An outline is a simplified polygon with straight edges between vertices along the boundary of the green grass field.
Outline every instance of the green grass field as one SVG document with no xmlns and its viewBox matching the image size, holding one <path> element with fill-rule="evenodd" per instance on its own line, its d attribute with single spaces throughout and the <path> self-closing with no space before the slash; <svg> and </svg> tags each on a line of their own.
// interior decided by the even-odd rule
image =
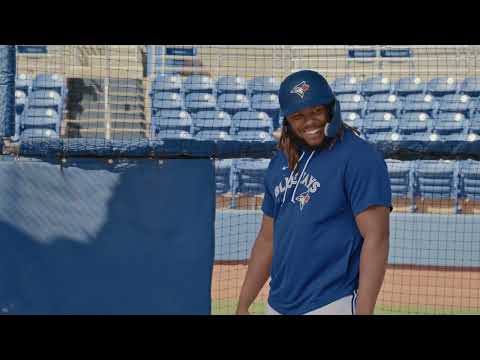
<svg viewBox="0 0 480 360">
<path fill-rule="evenodd" d="M 376 308 L 374 314 L 377 315 L 480 315 L 480 310 L 462 309 L 454 309 L 452 308 L 444 309 L 421 307 L 387 307 L 380 304 Z M 217 301 L 212 303 L 212 315 L 231 315 L 235 313 L 237 303 L 234 301 Z M 256 315 L 264 315 L 266 310 L 265 303 L 256 302 L 252 305 L 250 309 L 251 314 Z"/>
</svg>

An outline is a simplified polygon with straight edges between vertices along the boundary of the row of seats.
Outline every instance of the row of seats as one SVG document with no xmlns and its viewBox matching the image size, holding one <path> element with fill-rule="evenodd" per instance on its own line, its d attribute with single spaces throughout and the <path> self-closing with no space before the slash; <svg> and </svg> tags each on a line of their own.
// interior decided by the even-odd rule
<svg viewBox="0 0 480 360">
<path fill-rule="evenodd" d="M 480 113 L 480 98 L 473 98 L 468 95 L 462 94 L 451 94 L 440 97 L 427 94 L 412 94 L 402 97 L 392 94 L 380 94 L 374 95 L 367 99 L 359 94 L 342 94 L 337 96 L 342 111 L 355 112 L 360 115 L 364 115 L 375 112 L 390 112 L 397 116 L 401 114 L 412 112 L 425 112 L 433 117 L 445 112 L 455 112 L 464 114 L 468 118 Z"/>
<path fill-rule="evenodd" d="M 348 112 L 342 112 L 342 118 L 345 123 L 358 129 L 366 135 L 384 132 L 390 132 L 405 135 L 411 135 L 424 133 L 433 134 L 438 134 L 439 136 L 462 135 L 467 135 L 471 134 L 475 140 L 480 133 L 480 113 L 469 119 L 462 113 L 447 112 L 438 114 L 434 117 L 430 117 L 428 113 L 422 112 L 413 112 L 402 114 L 397 118 L 393 113 L 385 112 L 380 112 L 370 113 L 362 117 L 358 113 Z"/>
<path fill-rule="evenodd" d="M 345 94 L 361 94 L 365 96 L 388 93 L 403 96 L 411 94 L 422 94 L 429 93 L 436 96 L 441 96 L 449 94 L 466 94 L 473 97 L 480 96 L 480 77 L 468 77 L 461 79 L 445 76 L 432 78 L 428 80 L 424 80 L 417 76 L 407 76 L 394 81 L 385 76 L 374 76 L 362 80 L 354 76 L 346 76 L 337 78 L 330 83 L 336 95 Z M 172 74 L 158 74 L 152 86 L 152 93 L 159 92 L 173 92 L 184 93 L 201 92 L 214 94 L 233 93 L 249 95 L 260 93 L 268 93 L 277 94 L 279 89 L 281 80 L 277 78 L 261 76 L 255 77 L 249 81 L 240 76 L 222 76 L 215 80 L 208 76 L 202 75 L 191 75 L 183 80 L 180 75 Z"/>
<path fill-rule="evenodd" d="M 464 161 L 430 160 L 405 161 L 386 159 L 387 168 L 389 173 L 393 198 L 401 198 L 410 199 L 412 210 L 416 208 L 415 204 L 417 196 L 421 199 L 452 200 L 457 211 L 458 209 L 458 199 L 480 200 L 480 161 L 468 160 Z M 226 159 L 224 160 L 216 160 L 215 164 L 216 174 L 216 190 L 218 195 L 230 192 L 234 195 L 239 193 L 249 195 L 255 195 L 264 193 L 263 181 L 270 159 Z"/>
<path fill-rule="evenodd" d="M 18 74 L 15 85 L 15 112 L 16 116 L 15 135 L 23 137 L 40 136 L 57 137 L 60 130 L 60 126 L 63 116 L 64 105 L 67 94 L 64 77 L 54 74 L 39 74 L 34 77 L 24 74 Z"/>
<path fill-rule="evenodd" d="M 211 77 L 202 75 L 193 75 L 186 77 L 183 81 L 181 75 L 167 74 L 158 74 L 152 85 L 152 94 L 160 92 L 174 92 L 187 94 L 197 92 L 214 94 L 219 95 L 227 93 L 241 94 L 251 96 L 260 93 L 266 93 L 277 94 L 280 84 L 280 80 L 272 77 L 256 77 L 247 82 L 243 77 L 235 76 L 223 76 L 214 81 Z"/>
<path fill-rule="evenodd" d="M 274 127 L 278 128 L 280 112 L 279 100 L 277 94 L 256 94 L 251 97 L 243 94 L 234 94 L 228 93 L 218 96 L 208 93 L 190 93 L 184 97 L 182 94 L 171 92 L 162 92 L 153 94 L 152 99 L 152 117 L 155 117 L 161 110 L 185 110 L 192 114 L 202 111 L 222 111 L 232 116 L 239 112 L 251 111 L 262 112 L 266 113 L 272 119 Z"/>
</svg>

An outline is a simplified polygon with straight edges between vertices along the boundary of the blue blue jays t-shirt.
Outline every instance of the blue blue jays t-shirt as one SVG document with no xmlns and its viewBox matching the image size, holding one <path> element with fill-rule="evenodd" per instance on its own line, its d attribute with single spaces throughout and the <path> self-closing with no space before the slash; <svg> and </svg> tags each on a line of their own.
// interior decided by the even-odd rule
<svg viewBox="0 0 480 360">
<path fill-rule="evenodd" d="M 346 128 L 343 141 L 339 141 L 330 149 L 312 153 L 305 153 L 298 164 L 295 174 L 291 179 L 286 156 L 279 150 L 270 162 L 265 179 L 265 193 L 262 209 L 264 213 L 274 219 L 273 253 L 269 299 L 269 305 L 277 312 L 288 315 L 298 315 L 314 310 L 352 293 L 358 288 L 360 257 L 363 240 L 355 221 L 355 216 L 374 204 L 391 208 L 391 193 L 390 182 L 386 165 L 382 155 L 373 145 L 360 138 L 350 130 Z"/>
</svg>

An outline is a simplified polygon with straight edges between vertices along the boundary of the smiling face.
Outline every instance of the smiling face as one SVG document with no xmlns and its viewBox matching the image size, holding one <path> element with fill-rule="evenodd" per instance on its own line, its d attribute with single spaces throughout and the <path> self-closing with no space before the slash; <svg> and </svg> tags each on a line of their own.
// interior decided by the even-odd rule
<svg viewBox="0 0 480 360">
<path fill-rule="evenodd" d="M 287 119 L 295 135 L 301 139 L 310 146 L 314 147 L 320 145 L 323 141 L 325 137 L 324 130 L 329 118 L 329 112 L 327 107 L 323 105 L 319 106 L 309 107 L 288 116 Z"/>
</svg>

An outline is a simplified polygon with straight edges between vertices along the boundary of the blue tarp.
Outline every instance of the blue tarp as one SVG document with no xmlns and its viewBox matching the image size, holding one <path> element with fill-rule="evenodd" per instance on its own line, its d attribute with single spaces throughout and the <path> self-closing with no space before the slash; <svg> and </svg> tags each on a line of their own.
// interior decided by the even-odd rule
<svg viewBox="0 0 480 360">
<path fill-rule="evenodd" d="M 75 160 L 63 164 L 22 158 L 17 160 L 2 157 L 0 161 L 0 311 L 13 314 L 211 314 L 210 294 L 214 249 L 214 218 L 215 214 L 214 169 L 210 160 L 125 161 Z"/>
</svg>

